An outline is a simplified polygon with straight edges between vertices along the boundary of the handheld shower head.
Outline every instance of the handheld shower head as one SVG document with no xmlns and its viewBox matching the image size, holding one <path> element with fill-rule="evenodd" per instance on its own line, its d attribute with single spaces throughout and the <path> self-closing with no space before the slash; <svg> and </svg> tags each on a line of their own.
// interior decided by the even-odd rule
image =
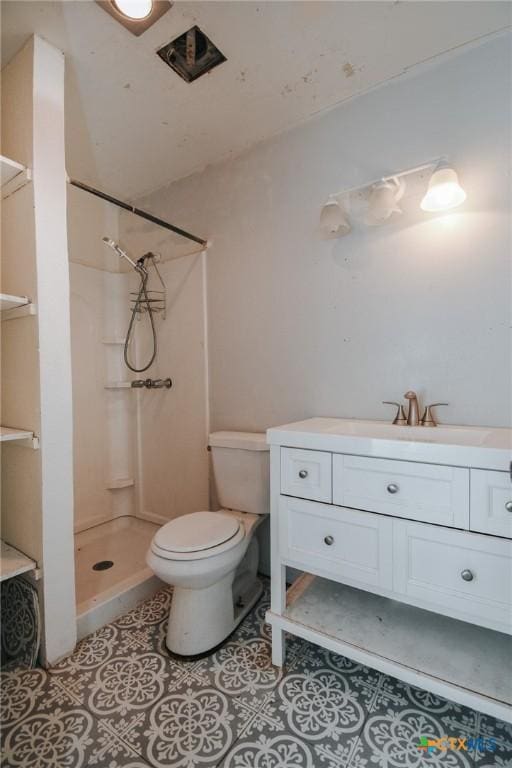
<svg viewBox="0 0 512 768">
<path fill-rule="evenodd" d="M 104 236 L 102 239 L 104 243 L 114 250 L 118 256 L 123 258 L 127 260 L 131 264 L 133 268 L 139 271 L 138 265 L 128 256 L 126 252 L 122 250 L 118 244 L 110 238 Z"/>
</svg>

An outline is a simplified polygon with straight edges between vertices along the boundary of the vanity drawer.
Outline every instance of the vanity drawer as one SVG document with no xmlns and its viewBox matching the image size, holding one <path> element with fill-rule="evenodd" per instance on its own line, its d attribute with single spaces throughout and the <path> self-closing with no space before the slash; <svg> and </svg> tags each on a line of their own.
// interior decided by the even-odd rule
<svg viewBox="0 0 512 768">
<path fill-rule="evenodd" d="M 327 452 L 289 448 L 281 448 L 281 492 L 292 496 L 326 502 L 332 502 L 332 454 Z"/>
<path fill-rule="evenodd" d="M 477 470 L 471 469 L 470 524 L 471 530 L 494 535 L 512 538 L 512 483 L 508 472 Z"/>
<path fill-rule="evenodd" d="M 392 519 L 382 516 L 288 497 L 280 496 L 279 537 L 281 557 L 292 562 L 296 566 L 310 572 L 331 576 L 336 580 L 349 583 L 392 589 Z"/>
<path fill-rule="evenodd" d="M 395 592 L 406 595 L 426 608 L 512 634 L 512 542 L 497 538 L 403 521 L 395 520 L 393 530 L 393 587 Z"/>
<path fill-rule="evenodd" d="M 469 469 L 403 461 L 334 454 L 333 459 L 333 503 L 341 505 L 406 518 L 453 527 L 469 528 Z"/>
</svg>

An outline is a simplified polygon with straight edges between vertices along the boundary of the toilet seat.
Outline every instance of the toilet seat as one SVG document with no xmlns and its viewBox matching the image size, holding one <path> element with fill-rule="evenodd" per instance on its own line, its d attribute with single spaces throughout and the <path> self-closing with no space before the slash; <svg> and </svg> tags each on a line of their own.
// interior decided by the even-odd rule
<svg viewBox="0 0 512 768">
<path fill-rule="evenodd" d="M 157 555 L 166 559 L 175 560 L 184 560 L 201 559 L 215 555 L 230 549 L 240 542 L 244 538 L 245 532 L 244 527 L 240 520 L 232 516 L 221 512 L 202 511 L 187 514 L 173 520 L 163 526 L 155 534 L 151 547 L 152 551 Z"/>
</svg>

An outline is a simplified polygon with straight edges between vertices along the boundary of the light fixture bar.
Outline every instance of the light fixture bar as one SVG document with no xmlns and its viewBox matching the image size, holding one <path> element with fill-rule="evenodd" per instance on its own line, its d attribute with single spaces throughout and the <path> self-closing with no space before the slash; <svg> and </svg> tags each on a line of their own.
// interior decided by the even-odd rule
<svg viewBox="0 0 512 768">
<path fill-rule="evenodd" d="M 420 172 L 431 168 L 435 168 L 441 161 L 445 161 L 446 157 L 442 156 L 435 159 L 414 167 L 403 170 L 386 176 L 380 177 L 370 181 L 329 195 L 329 197 L 333 197 L 335 198 L 350 194 L 373 186 L 383 182 L 387 182 Z"/>
</svg>

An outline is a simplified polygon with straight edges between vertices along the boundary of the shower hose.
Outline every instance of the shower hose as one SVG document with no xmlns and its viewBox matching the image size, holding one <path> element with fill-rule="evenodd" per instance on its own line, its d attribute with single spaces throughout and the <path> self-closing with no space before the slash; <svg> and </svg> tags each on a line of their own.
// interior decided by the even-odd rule
<svg viewBox="0 0 512 768">
<path fill-rule="evenodd" d="M 146 286 L 149 274 L 143 266 L 137 269 L 141 279 L 140 287 L 138 293 L 137 298 L 133 307 L 124 346 L 124 359 L 125 363 L 130 370 L 137 373 L 146 371 L 152 364 L 156 358 L 157 350 L 157 337 L 152 307 L 148 295 Z M 142 304 L 146 305 L 150 320 L 153 344 L 152 353 L 148 363 L 142 367 L 138 368 L 130 363 L 128 352 L 134 329 L 135 320 Z"/>
</svg>

